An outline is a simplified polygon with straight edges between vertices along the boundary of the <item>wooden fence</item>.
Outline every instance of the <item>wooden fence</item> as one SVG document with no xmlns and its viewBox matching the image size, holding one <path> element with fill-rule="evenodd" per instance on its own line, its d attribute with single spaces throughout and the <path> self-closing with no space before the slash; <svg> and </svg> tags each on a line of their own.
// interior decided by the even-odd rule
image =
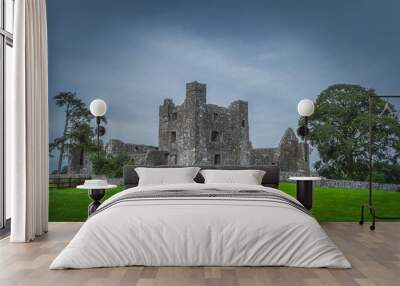
<svg viewBox="0 0 400 286">
<path fill-rule="evenodd" d="M 80 185 L 84 183 L 84 181 L 91 178 L 90 175 L 78 175 L 80 174 L 74 175 L 62 174 L 60 175 L 50 175 L 49 178 L 49 187 L 52 188 L 74 188 L 78 185 Z"/>
</svg>

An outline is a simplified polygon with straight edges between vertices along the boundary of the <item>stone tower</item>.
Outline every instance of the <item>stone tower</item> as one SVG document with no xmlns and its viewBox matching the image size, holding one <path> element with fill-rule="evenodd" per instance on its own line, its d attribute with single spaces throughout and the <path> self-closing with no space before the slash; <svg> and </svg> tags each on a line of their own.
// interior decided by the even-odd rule
<svg viewBox="0 0 400 286">
<path fill-rule="evenodd" d="M 289 172 L 303 172 L 309 170 L 309 165 L 305 164 L 304 149 L 304 144 L 300 143 L 292 128 L 288 128 L 285 132 L 281 140 L 279 145 L 280 153 L 280 169 Z"/>
<path fill-rule="evenodd" d="M 195 81 L 186 84 L 186 97 L 183 104 L 176 106 L 171 99 L 165 99 L 159 110 L 159 150 L 169 152 L 168 165 L 249 165 L 250 159 L 251 144 L 249 140 L 248 109 L 248 104 L 244 101 L 236 101 L 231 103 L 229 107 L 222 107 L 211 104 L 207 104 L 206 91 L 206 85 Z"/>
<path fill-rule="evenodd" d="M 74 146 L 76 147 L 70 147 L 68 150 L 68 174 L 90 174 L 92 171 L 92 164 L 89 158 L 89 154 L 83 148 Z"/>
</svg>

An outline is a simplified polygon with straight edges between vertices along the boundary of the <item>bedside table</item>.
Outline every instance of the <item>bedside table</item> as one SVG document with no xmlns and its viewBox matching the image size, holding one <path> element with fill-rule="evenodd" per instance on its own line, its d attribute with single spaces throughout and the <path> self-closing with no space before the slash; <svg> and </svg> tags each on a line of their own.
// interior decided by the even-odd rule
<svg viewBox="0 0 400 286">
<path fill-rule="evenodd" d="M 296 181 L 296 196 L 297 200 L 303 204 L 305 208 L 309 210 L 312 208 L 313 202 L 313 182 L 321 180 L 321 178 L 319 177 L 290 177 L 289 180 L 294 181 Z"/>
<path fill-rule="evenodd" d="M 79 189 L 87 189 L 89 197 L 92 199 L 92 203 L 88 206 L 88 216 L 89 216 L 94 212 L 97 210 L 97 209 L 101 204 L 100 200 L 103 198 L 107 189 L 115 188 L 118 186 L 114 185 L 109 185 L 106 180 L 85 180 L 85 181 L 84 185 L 80 185 L 76 187 Z"/>
</svg>

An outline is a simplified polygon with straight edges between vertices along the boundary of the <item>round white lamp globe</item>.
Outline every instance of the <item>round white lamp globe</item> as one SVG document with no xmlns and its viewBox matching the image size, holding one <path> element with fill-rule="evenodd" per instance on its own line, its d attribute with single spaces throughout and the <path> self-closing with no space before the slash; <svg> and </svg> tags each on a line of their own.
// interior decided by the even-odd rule
<svg viewBox="0 0 400 286">
<path fill-rule="evenodd" d="M 107 110 L 107 106 L 104 100 L 100 99 L 94 99 L 90 104 L 90 113 L 96 117 L 104 116 Z"/>
<path fill-rule="evenodd" d="M 314 104 L 311 100 L 307 99 L 303 99 L 298 103 L 298 107 L 297 107 L 299 115 L 304 117 L 308 117 L 312 115 L 314 112 Z"/>
</svg>

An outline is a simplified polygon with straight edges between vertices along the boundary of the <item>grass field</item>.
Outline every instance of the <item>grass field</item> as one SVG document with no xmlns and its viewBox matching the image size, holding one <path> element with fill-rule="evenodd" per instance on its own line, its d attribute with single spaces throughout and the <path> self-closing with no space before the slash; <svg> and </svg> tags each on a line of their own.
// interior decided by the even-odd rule
<svg viewBox="0 0 400 286">
<path fill-rule="evenodd" d="M 312 211 L 313 215 L 320 221 L 358 221 L 360 214 L 360 205 L 368 200 L 368 191 L 364 190 L 316 187 L 314 190 L 314 205 Z M 87 207 L 90 201 L 86 191 L 72 188 L 68 189 L 49 189 L 49 221 L 85 221 L 87 217 Z M 378 191 L 373 193 L 373 199 L 379 216 L 400 216 L 400 192 L 386 192 Z M 295 196 L 295 183 L 282 182 L 279 188 L 289 194 Z M 105 199 L 122 190 L 120 187 L 115 189 L 107 191 Z"/>
</svg>

